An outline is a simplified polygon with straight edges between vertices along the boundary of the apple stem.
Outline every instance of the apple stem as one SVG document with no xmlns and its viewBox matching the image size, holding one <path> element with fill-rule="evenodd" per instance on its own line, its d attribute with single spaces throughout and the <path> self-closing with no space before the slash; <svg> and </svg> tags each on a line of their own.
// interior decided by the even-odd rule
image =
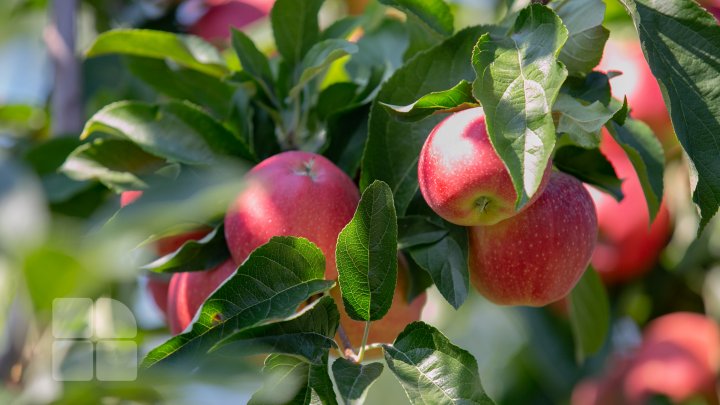
<svg viewBox="0 0 720 405">
<path fill-rule="evenodd" d="M 370 325 L 371 321 L 367 321 L 365 324 L 365 330 L 364 328 L 363 338 L 361 343 L 357 361 L 358 363 L 362 362 L 364 355 L 368 338 L 370 327 Z"/>
<path fill-rule="evenodd" d="M 343 353 L 347 350 L 354 352 L 352 345 L 342 325 L 338 325 L 338 331 L 337 331 L 341 341 L 341 343 L 343 347 Z"/>
</svg>

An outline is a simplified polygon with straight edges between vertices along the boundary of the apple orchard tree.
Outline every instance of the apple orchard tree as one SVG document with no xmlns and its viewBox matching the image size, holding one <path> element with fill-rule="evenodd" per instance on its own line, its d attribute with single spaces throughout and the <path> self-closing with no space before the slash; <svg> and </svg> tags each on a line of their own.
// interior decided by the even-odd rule
<svg viewBox="0 0 720 405">
<path fill-rule="evenodd" d="M 121 249 L 147 277 L 147 288 L 165 318 L 160 337 L 146 344 L 135 384 L 147 389 L 236 376 L 262 380 L 246 398 L 251 403 L 362 403 L 380 376 L 393 375 L 411 403 L 524 403 L 534 399 L 532 377 L 516 377 L 501 396 L 488 389 L 473 345 L 486 345 L 481 339 L 455 343 L 443 329 L 421 317 L 426 302 L 445 301 L 458 313 L 481 295 L 486 305 L 527 307 L 518 310 L 546 330 L 544 340 L 570 349 L 568 367 L 550 360 L 540 367 L 576 370 L 538 401 L 580 404 L 645 403 L 659 396 L 676 403 L 693 399 L 717 403 L 715 384 L 720 366 L 720 333 L 714 320 L 695 306 L 656 299 L 653 311 L 639 309 L 672 283 L 650 273 L 672 235 L 673 201 L 684 199 L 699 215 L 691 249 L 715 235 L 713 218 L 720 205 L 720 27 L 712 14 L 720 5 L 686 0 L 620 0 L 612 10 L 640 40 L 626 43 L 604 24 L 607 4 L 599 0 L 503 1 L 492 26 L 468 23 L 462 5 L 436 0 L 385 0 L 351 3 L 358 16 L 326 11 L 323 0 L 260 2 L 242 21 L 212 10 L 186 34 L 135 28 L 107 30 L 96 37 L 85 53 L 88 63 L 114 57 L 154 98 L 127 97 L 96 108 L 78 138 L 55 140 L 59 156 L 51 171 L 79 193 L 91 184 L 98 200 L 87 212 L 81 240 L 104 241 Z M 634 316 L 635 346 L 608 344 L 629 313 Z M 647 278 L 660 287 L 633 301 L 625 283 L 642 289 Z M 665 187 L 666 166 L 674 169 L 687 188 Z M 671 378 L 649 372 L 653 363 L 678 372 Z M 695 276 L 692 303 L 698 302 L 704 276 Z M 102 395 L 126 398 L 130 393 L 108 389 Z M 235 26 L 225 38 L 217 23 Z M 649 321 L 648 333 L 642 339 L 637 327 Z M 681 255 L 689 267 L 701 259 Z M 680 329 L 697 331 L 695 338 L 682 335 Z"/>
</svg>

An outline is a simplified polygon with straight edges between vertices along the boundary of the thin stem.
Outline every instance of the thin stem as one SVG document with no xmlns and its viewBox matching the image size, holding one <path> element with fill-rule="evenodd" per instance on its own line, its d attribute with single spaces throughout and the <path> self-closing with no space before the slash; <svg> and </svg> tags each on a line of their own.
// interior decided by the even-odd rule
<svg viewBox="0 0 720 405">
<path fill-rule="evenodd" d="M 363 359 L 369 333 L 370 327 L 370 321 L 366 321 L 365 327 L 359 353 L 357 362 L 360 363 Z"/>
<path fill-rule="evenodd" d="M 81 65 L 76 53 L 76 13 L 78 5 L 78 0 L 52 0 L 50 10 L 51 15 L 50 24 L 45 28 L 44 39 L 54 67 L 55 82 L 51 98 L 51 109 L 53 117 L 52 135 L 77 135 L 82 128 L 83 122 L 81 81 Z"/>
<path fill-rule="evenodd" d="M 353 349 L 352 345 L 342 325 L 338 325 L 338 331 L 337 331 L 341 341 L 343 352 L 349 349 L 352 351 Z"/>
</svg>

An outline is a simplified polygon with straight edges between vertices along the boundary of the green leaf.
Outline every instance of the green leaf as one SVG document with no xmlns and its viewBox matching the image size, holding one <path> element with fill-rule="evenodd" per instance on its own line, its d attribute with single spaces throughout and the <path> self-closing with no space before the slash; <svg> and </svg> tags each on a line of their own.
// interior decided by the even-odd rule
<svg viewBox="0 0 720 405">
<path fill-rule="evenodd" d="M 204 41 L 198 37 L 151 30 L 133 29 L 122 29 L 106 32 L 99 35 L 86 53 L 87 58 L 110 54 L 121 54 L 160 59 L 169 59 L 181 66 L 217 77 L 223 77 L 229 73 L 222 57 L 214 46 Z"/>
<path fill-rule="evenodd" d="M 176 251 L 160 258 L 142 267 L 144 269 L 160 273 L 171 273 L 193 271 L 203 271 L 207 269 L 215 268 L 230 257 L 230 253 L 227 247 L 224 235 L 224 228 L 221 224 L 200 240 L 190 240 L 186 242 Z"/>
<path fill-rule="evenodd" d="M 335 21 L 322 32 L 321 36 L 321 40 L 337 38 L 347 39 L 352 33 L 357 28 L 363 23 L 362 18 L 355 16 L 348 16 Z"/>
<path fill-rule="evenodd" d="M 294 66 L 298 64 L 314 44 L 319 41 L 320 35 L 317 17 L 324 0 L 276 0 L 271 12 L 271 23 L 276 45 L 279 53 L 290 66 Z"/>
<path fill-rule="evenodd" d="M 211 351 L 219 351 L 220 355 L 229 356 L 239 355 L 244 356 L 270 352 L 299 356 L 303 358 L 313 365 L 327 364 L 327 356 L 330 349 L 337 347 L 333 339 L 339 324 L 339 314 L 333 298 L 329 296 L 324 296 L 310 305 L 300 313 L 285 320 L 241 330 L 231 334 L 215 344 Z"/>
<path fill-rule="evenodd" d="M 605 12 L 605 3 L 601 0 L 556 0 L 549 3 L 549 7 L 560 17 L 567 28 L 569 36 L 560 53 L 560 61 L 564 63 L 570 74 L 584 74 L 590 72 L 599 62 L 602 57 L 604 46 L 609 36 L 609 31 L 602 25 Z"/>
<path fill-rule="evenodd" d="M 647 125 L 640 121 L 627 119 L 622 126 L 612 120 L 607 127 L 610 133 L 625 151 L 638 175 L 646 200 L 651 221 L 656 217 L 663 194 L 663 181 L 665 158 L 661 144 Z"/>
<path fill-rule="evenodd" d="M 173 98 L 190 101 L 195 104 L 209 108 L 216 118 L 224 118 L 228 113 L 231 99 L 235 90 L 233 86 L 215 77 L 189 69 L 171 66 L 164 60 L 130 56 L 126 57 L 128 67 L 134 76 L 138 78 L 158 92 Z"/>
<path fill-rule="evenodd" d="M 612 165 L 602 153 L 597 149 L 586 149 L 581 147 L 570 145 L 559 148 L 556 152 L 553 159 L 554 164 L 559 170 L 572 175 L 584 182 L 595 186 L 613 196 L 616 200 L 620 201 L 623 197 L 621 186 L 622 181 L 618 177 Z"/>
<path fill-rule="evenodd" d="M 302 60 L 300 77 L 294 87 L 290 90 L 289 95 L 292 97 L 296 97 L 306 84 L 324 71 L 335 61 L 344 56 L 356 53 L 358 49 L 357 45 L 343 39 L 327 39 L 313 45 Z"/>
<path fill-rule="evenodd" d="M 391 187 L 398 214 L 403 215 L 418 188 L 417 173 L 417 162 L 420 151 L 429 133 L 439 121 L 441 117 L 431 117 L 420 122 L 406 123 L 398 121 L 391 117 L 380 102 L 397 105 L 408 104 L 428 93 L 446 89 L 456 84 L 459 79 L 472 80 L 475 76 L 469 61 L 472 49 L 479 35 L 487 31 L 481 27 L 474 27 L 460 31 L 454 36 L 435 47 L 418 55 L 398 70 L 382 87 L 371 108 L 368 136 L 362 163 L 361 178 L 361 188 L 365 188 L 376 179 L 383 180 Z"/>
<path fill-rule="evenodd" d="M 399 119 L 410 122 L 414 121 L 418 121 L 434 114 L 453 112 L 479 106 L 472 93 L 472 86 L 467 80 L 461 80 L 457 85 L 450 89 L 442 91 L 429 93 L 411 104 L 404 106 L 398 106 L 381 103 L 390 113 Z"/>
<path fill-rule="evenodd" d="M 569 314 L 576 350 L 576 356 L 579 361 L 583 361 L 587 356 L 598 352 L 601 348 L 607 337 L 610 327 L 610 310 L 608 298 L 603 284 L 597 272 L 590 268 L 584 274 L 569 296 Z"/>
<path fill-rule="evenodd" d="M 323 365 L 312 365 L 298 358 L 281 354 L 273 354 L 266 359 L 263 373 L 266 377 L 266 381 L 261 389 L 253 395 L 248 404 L 253 405 L 282 404 L 295 405 L 318 404 L 335 405 L 337 402 L 329 374 L 326 354 Z"/>
<path fill-rule="evenodd" d="M 71 153 L 61 167 L 61 172 L 73 179 L 78 181 L 95 180 L 99 181 L 108 187 L 119 190 L 135 190 L 147 187 L 144 177 L 151 175 L 166 165 L 165 161 L 144 151 L 134 143 L 126 140 L 106 139 L 96 139 L 91 142 L 81 145 Z"/>
<path fill-rule="evenodd" d="M 364 402 L 366 393 L 370 386 L 381 374 L 383 370 L 383 364 L 378 362 L 366 364 L 359 364 L 343 358 L 339 358 L 332 364 L 332 371 L 342 399 L 346 405 L 361 404 Z"/>
<path fill-rule="evenodd" d="M 338 281 L 341 289 L 345 310 L 350 318 L 361 321 L 374 321 L 382 318 L 388 311 L 392 303 L 397 276 L 397 220 L 391 191 L 388 185 L 381 181 L 376 181 L 364 190 L 355 214 L 352 219 L 339 234 L 336 249 L 336 260 L 339 277 Z"/>
<path fill-rule="evenodd" d="M 447 229 L 431 221 L 429 217 L 418 215 L 409 215 L 409 216 L 398 218 L 398 249 L 405 249 L 419 245 L 435 243 L 448 234 Z"/>
<path fill-rule="evenodd" d="M 675 132 L 690 160 L 694 190 L 693 199 L 701 211 L 700 232 L 716 212 L 720 204 L 720 119 L 720 77 L 717 73 L 720 56 L 720 27 L 712 16 L 691 0 L 620 0 L 631 15 L 639 33 L 644 52 L 654 76 L 658 79 L 665 103 L 669 110 Z"/>
<path fill-rule="evenodd" d="M 339 82 L 331 85 L 321 91 L 318 97 L 316 108 L 319 119 L 325 120 L 334 113 L 347 109 L 349 105 L 352 109 L 359 87 L 357 84 L 350 82 Z"/>
<path fill-rule="evenodd" d="M 550 112 L 561 86 L 567 75 L 567 71 L 557 58 L 559 52 L 567 38 L 568 33 L 558 16 L 545 6 L 533 4 L 520 13 L 510 33 L 505 38 L 485 34 L 479 39 L 473 53 L 472 62 L 477 75 L 474 85 L 474 94 L 484 107 L 488 135 L 494 148 L 507 167 L 515 187 L 518 198 L 516 203 L 518 207 L 524 206 L 538 190 L 555 143 L 555 127 Z"/>
<path fill-rule="evenodd" d="M 449 235 L 446 236 L 431 244 L 415 246 L 409 249 L 412 258 L 421 268 L 428 272 L 439 291 L 448 302 L 456 309 L 462 305 L 467 297 L 469 289 L 469 275 L 466 257 L 457 241 Z"/>
<path fill-rule="evenodd" d="M 82 140 L 96 132 L 108 134 L 131 141 L 150 154 L 164 158 L 171 162 L 191 164 L 212 164 L 220 154 L 229 154 L 252 160 L 252 155 L 247 146 L 225 127 L 199 108 L 188 103 L 172 101 L 161 105 L 156 105 L 140 102 L 124 101 L 108 105 L 88 120 L 81 136 Z"/>
<path fill-rule="evenodd" d="M 446 36 L 452 35 L 454 28 L 454 22 L 452 13 L 447 3 L 442 0 L 380 0 L 381 3 L 401 10 L 408 14 L 414 15 L 428 27 L 437 33 Z"/>
<path fill-rule="evenodd" d="M 232 45 L 242 65 L 242 69 L 257 81 L 263 89 L 265 93 L 271 96 L 274 94 L 273 89 L 274 78 L 267 56 L 259 50 L 248 36 L 239 30 L 232 29 Z"/>
<path fill-rule="evenodd" d="M 333 286 L 335 282 L 323 280 L 325 266 L 323 254 L 314 244 L 303 238 L 285 237 L 274 237 L 267 243 L 254 250 L 237 271 L 206 300 L 190 330 L 174 337 L 149 352 L 143 361 L 143 367 L 150 367 L 161 362 L 166 362 L 186 356 L 201 355 L 216 343 L 234 331 L 256 325 L 268 319 L 285 318 L 293 314 L 298 306 L 312 296 L 327 290 Z"/>
<path fill-rule="evenodd" d="M 386 17 L 374 27 L 368 29 L 357 42 L 359 51 L 353 55 L 346 65 L 346 69 L 350 77 L 357 78 L 370 77 L 374 71 L 380 70 L 389 75 L 403 64 L 403 53 L 408 47 L 408 34 L 406 25 L 394 18 Z"/>
<path fill-rule="evenodd" d="M 565 93 L 560 93 L 553 107 L 553 113 L 559 116 L 557 128 L 557 133 L 566 134 L 571 142 L 581 147 L 590 149 L 599 147 L 602 128 L 618 111 L 611 109 L 596 101 L 588 105 L 582 103 L 577 99 Z"/>
<path fill-rule="evenodd" d="M 407 326 L 392 345 L 383 345 L 387 364 L 402 385 L 412 404 L 493 404 L 492 400 L 485 394 L 481 383 L 476 359 L 468 352 L 454 345 L 437 329 L 422 322 L 414 322 Z"/>
<path fill-rule="evenodd" d="M 329 117 L 326 127 L 329 142 L 322 154 L 327 157 L 336 164 L 352 178 L 354 178 L 359 168 L 368 131 L 368 116 L 369 106 L 366 105 L 349 111 L 344 111 L 333 114 Z"/>
</svg>

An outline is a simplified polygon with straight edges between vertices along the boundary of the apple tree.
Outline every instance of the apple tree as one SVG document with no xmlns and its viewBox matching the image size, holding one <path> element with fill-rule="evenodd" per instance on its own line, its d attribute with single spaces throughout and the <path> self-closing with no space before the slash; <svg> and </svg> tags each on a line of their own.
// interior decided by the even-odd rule
<svg viewBox="0 0 720 405">
<path fill-rule="evenodd" d="M 328 0 L 229 1 L 213 10 L 209 1 L 168 2 L 165 18 L 130 28 L 99 29 L 82 55 L 91 93 L 83 128 L 67 137 L 26 136 L 30 141 L 11 146 L 19 157 L 0 157 L 0 221 L 0 262 L 22 269 L 13 282 L 30 301 L 31 324 L 51 339 L 52 303 L 55 298 L 110 296 L 129 303 L 130 291 L 152 298 L 156 329 L 140 327 L 141 359 L 133 382 L 63 383 L 51 401 L 70 403 L 114 398 L 150 402 L 177 399 L 172 392 L 204 380 L 241 393 L 248 403 L 328 404 L 391 401 L 382 391 L 392 384 L 411 403 L 646 403 L 653 400 L 717 402 L 715 384 L 720 367 L 720 281 L 716 214 L 720 203 L 720 27 L 712 14 L 720 5 L 684 0 L 581 0 L 462 2 L 399 0 L 335 2 Z M 32 356 L 0 359 L 4 379 L 20 393 L 30 389 Z M 0 124 L 22 117 L 21 110 L 0 106 Z M 650 364 L 662 364 L 669 374 L 655 378 Z M 70 349 L 56 367 L 73 362 Z M 34 214 L 14 215 L 23 205 Z M 47 341 L 24 339 L 41 348 Z"/>
</svg>

